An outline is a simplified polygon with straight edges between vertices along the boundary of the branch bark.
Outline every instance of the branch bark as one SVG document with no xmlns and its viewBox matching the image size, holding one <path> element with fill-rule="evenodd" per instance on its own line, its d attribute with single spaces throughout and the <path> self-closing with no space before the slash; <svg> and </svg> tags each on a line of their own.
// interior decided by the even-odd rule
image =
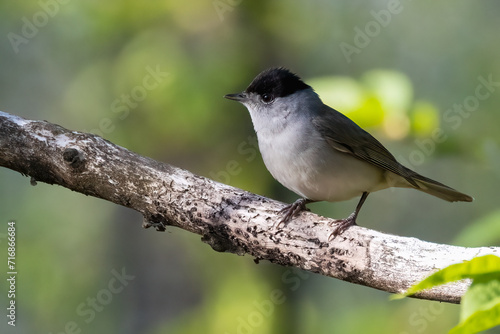
<svg viewBox="0 0 500 334">
<path fill-rule="evenodd" d="M 385 234 L 354 225 L 331 242 L 327 240 L 335 225 L 335 220 L 318 216 L 310 212 L 303 212 L 282 228 L 275 230 L 272 226 L 279 218 L 276 213 L 284 207 L 282 203 L 198 176 L 182 169 L 141 156 L 95 135 L 68 130 L 60 126 L 44 121 L 28 120 L 0 111 L 0 165 L 30 176 L 33 180 L 59 185 L 80 193 L 100 198 L 137 210 L 144 216 L 143 226 L 164 230 L 166 225 L 175 226 L 197 234 L 216 251 L 234 253 L 240 255 L 249 254 L 257 260 L 265 260 L 285 266 L 290 266 L 393 293 L 401 293 L 414 283 L 440 268 L 479 256 L 489 254 L 499 255 L 500 247 L 467 248 L 426 242 L 416 239 Z M 454 303 L 458 303 L 470 283 L 463 281 L 429 290 L 414 296 L 418 298 Z"/>
</svg>

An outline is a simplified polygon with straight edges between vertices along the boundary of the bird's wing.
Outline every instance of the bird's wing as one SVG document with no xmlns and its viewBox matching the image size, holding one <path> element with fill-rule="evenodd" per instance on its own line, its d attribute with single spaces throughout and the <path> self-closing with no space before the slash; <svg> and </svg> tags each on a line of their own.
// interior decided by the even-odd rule
<svg viewBox="0 0 500 334">
<path fill-rule="evenodd" d="M 402 177 L 414 187 L 420 190 L 448 201 L 464 201 L 469 202 L 474 201 L 472 197 L 447 186 L 439 182 L 421 175 L 398 163 L 392 154 L 377 140 L 367 132 L 362 129 L 350 119 L 332 108 L 325 106 L 320 116 L 314 117 L 312 121 L 315 126 L 323 137 L 333 149 L 352 155 L 357 158 Z"/>
<path fill-rule="evenodd" d="M 386 170 L 394 173 L 404 178 L 415 187 L 419 188 L 413 179 L 414 172 L 398 163 L 394 156 L 376 139 L 343 114 L 327 106 L 326 105 L 321 115 L 313 118 L 312 122 L 323 137 L 329 144 L 332 148 L 345 153 L 350 154 L 359 159 Z"/>
</svg>

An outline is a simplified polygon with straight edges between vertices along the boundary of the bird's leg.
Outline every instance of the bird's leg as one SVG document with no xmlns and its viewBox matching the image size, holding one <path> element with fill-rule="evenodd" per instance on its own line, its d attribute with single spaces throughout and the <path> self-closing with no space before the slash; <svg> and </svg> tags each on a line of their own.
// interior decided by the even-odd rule
<svg viewBox="0 0 500 334">
<path fill-rule="evenodd" d="M 293 203 L 286 206 L 286 207 L 279 211 L 279 215 L 280 214 L 284 215 L 278 222 L 276 226 L 274 227 L 277 229 L 284 225 L 294 216 L 300 212 L 304 210 L 307 210 L 306 205 L 315 201 L 304 198 L 300 198 Z"/>
<path fill-rule="evenodd" d="M 336 236 L 341 234 L 349 227 L 353 225 L 356 225 L 356 218 L 369 193 L 364 191 L 358 203 L 354 212 L 348 217 L 344 219 L 339 220 L 335 220 L 336 228 L 330 235 L 328 241 L 329 241 L 333 240 Z"/>
</svg>

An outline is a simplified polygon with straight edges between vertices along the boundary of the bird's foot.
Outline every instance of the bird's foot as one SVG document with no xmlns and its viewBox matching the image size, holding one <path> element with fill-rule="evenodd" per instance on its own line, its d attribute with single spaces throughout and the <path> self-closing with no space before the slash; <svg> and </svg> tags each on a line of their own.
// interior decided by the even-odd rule
<svg viewBox="0 0 500 334">
<path fill-rule="evenodd" d="M 313 202 L 307 199 L 302 198 L 297 200 L 293 203 L 288 205 L 281 210 L 279 212 L 280 215 L 284 215 L 273 228 L 278 229 L 282 227 L 294 217 L 294 216 L 302 211 L 307 210 L 306 204 Z"/>
<path fill-rule="evenodd" d="M 345 219 L 335 220 L 334 224 L 336 225 L 335 229 L 330 235 L 328 239 L 328 242 L 332 241 L 335 237 L 341 234 L 351 226 L 356 225 L 356 220 L 357 216 L 356 212 L 355 212 Z M 333 222 L 328 225 L 333 226 Z"/>
</svg>

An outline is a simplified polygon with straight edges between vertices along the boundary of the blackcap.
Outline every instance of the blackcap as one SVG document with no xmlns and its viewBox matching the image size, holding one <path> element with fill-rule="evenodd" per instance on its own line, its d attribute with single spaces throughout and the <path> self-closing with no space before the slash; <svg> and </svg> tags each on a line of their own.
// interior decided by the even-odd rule
<svg viewBox="0 0 500 334">
<path fill-rule="evenodd" d="M 441 183 L 423 176 L 398 163 L 394 157 L 380 142 L 350 119 L 336 110 L 324 104 L 315 91 L 295 74 L 284 68 L 271 68 L 259 74 L 243 92 L 235 94 L 228 94 L 223 97 L 242 103 L 249 111 L 258 140 L 258 144 L 265 165 L 274 178 L 286 187 L 302 197 L 282 210 L 282 216 L 277 226 L 284 224 L 306 207 L 307 203 L 319 201 L 341 202 L 361 195 L 360 200 L 355 210 L 348 218 L 336 221 L 337 225 L 330 239 L 341 233 L 350 226 L 356 224 L 356 218 L 369 193 L 391 187 L 413 188 L 451 202 L 458 201 L 472 202 L 473 198 Z"/>
</svg>

